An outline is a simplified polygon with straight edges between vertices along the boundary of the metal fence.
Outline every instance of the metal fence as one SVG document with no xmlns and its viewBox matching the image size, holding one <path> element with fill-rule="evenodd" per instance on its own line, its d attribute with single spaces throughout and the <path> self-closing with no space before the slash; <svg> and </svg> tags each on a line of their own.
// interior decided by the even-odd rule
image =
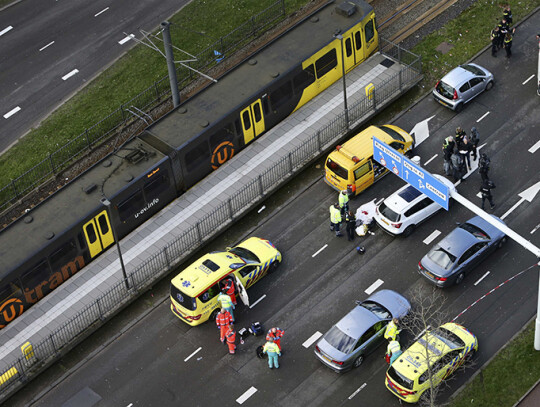
<svg viewBox="0 0 540 407">
<path fill-rule="evenodd" d="M 0 188 L 0 212 L 7 209 L 23 196 L 86 154 L 117 131 L 121 127 L 141 115 L 134 115 L 131 109 L 138 109 L 144 112 L 168 98 L 171 93 L 168 76 L 155 82 L 149 87 L 128 101 L 124 103 L 106 117 L 87 129 L 54 152 L 30 169 Z M 223 57 L 241 48 L 258 36 L 285 18 L 285 0 L 278 0 L 273 4 L 209 46 L 196 56 L 196 61 L 186 64 L 202 72 L 207 72 L 218 63 L 214 51 L 218 51 Z M 177 70 L 178 86 L 183 89 L 196 78 L 196 74 L 190 69 L 180 66 Z"/>
<path fill-rule="evenodd" d="M 175 240 L 137 266 L 135 270 L 128 274 L 129 291 L 124 281 L 120 281 L 108 291 L 55 331 L 45 340 L 33 346 L 34 353 L 29 357 L 20 357 L 13 366 L 0 371 L 0 397 L 0 402 L 25 383 L 29 377 L 38 374 L 96 329 L 108 318 L 137 297 L 140 292 L 146 289 L 169 272 L 213 236 L 221 232 L 270 193 L 282 185 L 309 163 L 318 157 L 346 135 L 351 127 L 358 125 L 378 111 L 379 106 L 392 100 L 420 81 L 422 77 L 419 57 L 385 40 L 381 40 L 383 45 L 388 49 L 388 56 L 395 55 L 401 63 L 405 58 L 412 63 L 403 66 L 400 72 L 377 86 L 372 99 L 363 98 L 350 106 L 348 114 L 349 124 L 344 111 L 329 123 L 321 128 L 298 148 L 276 162 L 269 168 L 245 185 L 220 206 L 204 217 Z"/>
</svg>

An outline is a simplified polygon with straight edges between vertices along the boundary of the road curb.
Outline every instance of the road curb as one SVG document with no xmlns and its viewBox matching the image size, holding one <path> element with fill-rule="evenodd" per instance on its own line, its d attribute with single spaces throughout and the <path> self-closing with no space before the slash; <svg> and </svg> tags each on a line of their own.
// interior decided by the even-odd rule
<svg viewBox="0 0 540 407">
<path fill-rule="evenodd" d="M 0 8 L 0 12 L 1 12 L 10 7 L 17 4 L 23 0 L 16 0 Z"/>
</svg>

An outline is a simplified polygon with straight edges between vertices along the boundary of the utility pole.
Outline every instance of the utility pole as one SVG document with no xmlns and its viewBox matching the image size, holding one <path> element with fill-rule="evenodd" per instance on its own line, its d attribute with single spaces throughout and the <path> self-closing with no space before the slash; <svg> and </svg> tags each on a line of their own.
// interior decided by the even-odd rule
<svg viewBox="0 0 540 407">
<path fill-rule="evenodd" d="M 174 108 L 178 107 L 180 104 L 180 98 L 176 73 L 172 44 L 170 32 L 170 22 L 164 20 L 161 24 L 163 35 L 163 39 L 168 69 L 168 72 Z"/>
</svg>

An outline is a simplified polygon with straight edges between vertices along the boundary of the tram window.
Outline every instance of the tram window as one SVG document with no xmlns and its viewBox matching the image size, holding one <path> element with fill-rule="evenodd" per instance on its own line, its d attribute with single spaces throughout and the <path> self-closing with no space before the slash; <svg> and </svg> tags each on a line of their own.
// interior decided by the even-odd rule
<svg viewBox="0 0 540 407">
<path fill-rule="evenodd" d="M 264 114 L 268 114 L 269 112 L 269 107 L 268 100 L 269 99 L 265 98 L 262 100 L 263 110 Z"/>
<path fill-rule="evenodd" d="M 234 129 L 232 124 L 227 124 L 222 128 L 212 135 L 210 137 L 210 147 L 212 151 L 224 141 L 232 141 L 234 134 Z"/>
<path fill-rule="evenodd" d="M 351 38 L 347 38 L 345 41 L 345 52 L 347 57 L 349 57 L 351 56 L 353 51 L 352 48 L 352 42 Z"/>
<path fill-rule="evenodd" d="M 77 253 L 77 249 L 74 240 L 70 240 L 69 242 L 65 244 L 59 249 L 53 253 L 50 257 L 50 261 L 53 272 L 59 269 L 67 263 L 71 261 L 76 257 Z"/>
<path fill-rule="evenodd" d="M 78 233 L 77 236 L 77 238 L 80 249 L 85 249 L 86 247 L 86 243 L 83 237 L 83 235 L 82 233 Z"/>
<path fill-rule="evenodd" d="M 361 49 L 362 47 L 361 31 L 359 30 L 354 33 L 355 43 L 355 48 L 357 51 Z"/>
<path fill-rule="evenodd" d="M 249 130 L 251 127 L 251 121 L 249 108 L 242 113 L 242 117 L 244 125 L 245 130 Z"/>
<path fill-rule="evenodd" d="M 374 37 L 375 34 L 374 21 L 375 20 L 371 19 L 366 23 L 365 28 L 365 36 L 366 42 L 367 42 L 371 41 Z"/>
<path fill-rule="evenodd" d="M 185 158 L 186 163 L 186 167 L 188 171 L 193 171 L 202 164 L 207 164 L 210 160 L 210 155 L 208 145 L 206 141 L 203 141 L 186 153 Z"/>
<path fill-rule="evenodd" d="M 292 96 L 292 88 L 290 82 L 286 82 L 278 88 L 278 89 L 271 93 L 270 97 L 273 109 L 276 110 L 278 109 L 290 100 Z"/>
<path fill-rule="evenodd" d="M 241 134 L 243 133 L 241 129 L 240 120 L 238 119 L 236 119 L 234 123 L 235 131 L 237 132 L 234 134 Z"/>
<path fill-rule="evenodd" d="M 87 236 L 88 236 L 89 243 L 92 244 L 97 240 L 97 236 L 95 230 L 94 223 L 88 223 L 85 228 Z"/>
<path fill-rule="evenodd" d="M 169 185 L 168 184 L 168 178 L 162 175 L 144 185 L 143 189 L 147 203 L 150 202 L 157 196 L 168 189 Z"/>
<path fill-rule="evenodd" d="M 317 74 L 317 78 L 320 78 L 333 69 L 337 66 L 337 56 L 336 49 L 332 49 L 327 53 L 316 61 L 315 65 Z"/>
<path fill-rule="evenodd" d="M 50 275 L 50 271 L 49 271 L 47 263 L 43 260 L 41 263 L 21 278 L 23 287 L 31 289 L 31 290 L 35 288 L 40 285 L 40 283 L 47 281 Z"/>
<path fill-rule="evenodd" d="M 121 221 L 124 222 L 131 216 L 142 209 L 144 205 L 144 201 L 142 191 L 139 190 L 128 198 L 122 202 L 118 206 L 119 216 Z"/>
<path fill-rule="evenodd" d="M 261 110 L 259 104 L 255 104 L 253 107 L 254 116 L 255 122 L 259 122 L 261 120 L 262 116 Z"/>
<path fill-rule="evenodd" d="M 11 289 L 10 285 L 6 285 L 8 286 L 0 287 L 0 304 L 1 304 L 5 301 L 11 298 L 13 293 L 12 289 Z"/>
<path fill-rule="evenodd" d="M 107 216 L 104 214 L 102 214 L 98 216 L 98 221 L 100 232 L 100 234 L 104 235 L 108 233 L 109 231 L 109 226 L 107 220 Z"/>
<path fill-rule="evenodd" d="M 293 79 L 293 85 L 295 94 L 299 94 L 301 92 L 315 81 L 315 74 L 314 65 L 312 64 L 305 68 L 304 68 L 302 72 L 296 75 Z"/>
</svg>

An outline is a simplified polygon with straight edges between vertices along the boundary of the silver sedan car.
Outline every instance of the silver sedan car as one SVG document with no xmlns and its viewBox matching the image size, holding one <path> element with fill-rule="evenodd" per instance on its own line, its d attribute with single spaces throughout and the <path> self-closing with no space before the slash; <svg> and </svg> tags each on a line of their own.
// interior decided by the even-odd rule
<svg viewBox="0 0 540 407">
<path fill-rule="evenodd" d="M 436 101 L 445 106 L 457 112 L 461 111 L 465 103 L 469 102 L 485 90 L 490 90 L 494 84 L 494 75 L 486 69 L 474 63 L 470 63 L 456 67 L 441 79 L 436 85 L 432 93 Z"/>
<path fill-rule="evenodd" d="M 438 243 L 422 258 L 418 265 L 418 272 L 434 284 L 440 287 L 444 287 L 454 284 L 460 284 L 467 273 L 473 269 L 492 252 L 503 245 L 506 240 L 506 235 L 501 231 L 480 217 L 477 216 L 460 225 Z M 500 219 L 492 215 L 494 219 L 498 220 L 503 223 Z"/>
<path fill-rule="evenodd" d="M 318 342 L 315 347 L 315 355 L 323 364 L 339 373 L 358 367 L 362 364 L 365 357 L 379 346 L 384 340 L 384 333 L 387 325 L 392 318 L 401 318 L 408 314 L 411 307 L 409 301 L 401 295 L 391 290 L 380 290 L 361 302 L 357 301 L 357 306 L 332 327 Z"/>
</svg>

